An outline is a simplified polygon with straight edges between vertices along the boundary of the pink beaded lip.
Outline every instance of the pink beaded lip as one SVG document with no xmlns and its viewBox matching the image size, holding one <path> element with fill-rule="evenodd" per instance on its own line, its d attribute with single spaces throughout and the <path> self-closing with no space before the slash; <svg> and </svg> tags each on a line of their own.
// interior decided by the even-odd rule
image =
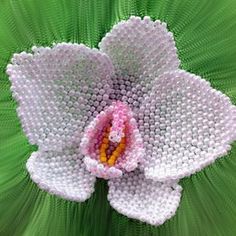
<svg viewBox="0 0 236 236">
<path fill-rule="evenodd" d="M 23 129 L 31 144 L 38 144 L 39 150 L 32 153 L 26 164 L 31 178 L 41 189 L 69 200 L 83 202 L 93 194 L 96 177 L 107 179 L 109 188 L 108 199 L 112 207 L 122 214 L 152 225 L 160 225 L 175 214 L 180 201 L 182 188 L 178 183 L 179 179 L 199 171 L 219 157 L 225 155 L 230 148 L 230 144 L 236 139 L 236 110 L 227 96 L 212 88 L 209 83 L 198 76 L 181 70 L 173 35 L 167 28 L 166 24 L 159 21 L 153 21 L 148 17 L 131 17 L 126 21 L 120 21 L 102 40 L 98 49 L 91 49 L 82 44 L 62 43 L 56 44 L 52 47 L 32 47 L 33 53 L 25 53 L 15 54 L 7 69 L 12 85 L 11 89 L 19 105 L 17 110 Z"/>
<path fill-rule="evenodd" d="M 85 131 L 84 135 L 81 142 L 81 151 L 85 156 L 85 163 L 88 170 L 93 174 L 98 177 L 106 179 L 121 177 L 123 171 L 132 171 L 137 168 L 138 164 L 143 158 L 144 154 L 143 142 L 137 126 L 137 124 L 132 112 L 126 104 L 119 101 L 111 103 L 113 104 L 99 114 L 89 125 Z M 110 131 L 106 132 L 107 128 Z"/>
</svg>

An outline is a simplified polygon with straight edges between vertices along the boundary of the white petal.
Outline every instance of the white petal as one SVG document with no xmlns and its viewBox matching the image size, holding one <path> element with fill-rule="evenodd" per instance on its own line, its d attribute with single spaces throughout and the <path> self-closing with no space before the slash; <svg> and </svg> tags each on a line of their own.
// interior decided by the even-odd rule
<svg viewBox="0 0 236 236">
<path fill-rule="evenodd" d="M 33 54 L 23 52 L 19 54 L 15 54 L 12 60 L 12 64 L 8 65 L 7 71 L 10 76 L 13 94 L 19 103 L 18 113 L 24 130 L 31 143 L 39 145 L 41 149 L 50 150 L 58 150 L 61 146 L 71 145 L 74 141 L 79 139 L 83 128 L 90 119 L 101 111 L 106 104 L 110 90 L 111 81 L 110 77 L 113 72 L 113 67 L 108 57 L 96 49 L 90 49 L 83 45 L 65 43 L 61 43 L 49 48 L 32 48 Z"/>
<path fill-rule="evenodd" d="M 210 87 L 210 83 L 197 76 L 181 70 L 166 73 L 156 80 L 151 91 L 141 106 L 139 116 L 139 129 L 143 137 L 146 151 L 145 173 L 146 177 L 159 181 L 174 180 L 188 176 L 200 170 L 211 163 L 217 158 L 227 153 L 230 149 L 230 145 L 236 138 L 236 109 L 231 103 L 229 98 L 220 92 Z"/>
<path fill-rule="evenodd" d="M 166 70 L 177 69 L 179 65 L 173 34 L 167 30 L 166 24 L 159 21 L 153 21 L 148 17 L 144 17 L 143 21 L 140 17 L 131 17 L 129 20 L 120 22 L 112 28 L 111 32 L 106 34 L 99 45 L 100 49 L 110 57 L 115 67 L 117 73 L 121 72 L 128 75 L 137 77 L 142 75 L 145 76 L 153 75 L 154 77 L 162 73 Z"/>
<path fill-rule="evenodd" d="M 89 173 L 85 168 L 84 162 L 78 148 L 74 148 L 66 149 L 60 152 L 52 151 L 39 151 L 32 153 L 31 157 L 27 160 L 27 168 L 30 174 L 31 179 L 42 189 L 48 192 L 69 200 L 82 202 L 90 197 L 94 190 L 94 185 L 96 178 Z"/>
<path fill-rule="evenodd" d="M 156 182 L 152 180 L 145 179 L 145 175 L 136 169 L 134 172 L 126 173 L 121 178 L 113 179 L 109 180 L 109 190 L 108 199 L 112 207 L 120 213 L 125 215 L 129 218 L 133 218 L 152 225 L 159 225 L 163 224 L 166 220 L 171 218 L 175 213 L 180 201 L 182 188 L 176 183 L 166 183 Z"/>
</svg>

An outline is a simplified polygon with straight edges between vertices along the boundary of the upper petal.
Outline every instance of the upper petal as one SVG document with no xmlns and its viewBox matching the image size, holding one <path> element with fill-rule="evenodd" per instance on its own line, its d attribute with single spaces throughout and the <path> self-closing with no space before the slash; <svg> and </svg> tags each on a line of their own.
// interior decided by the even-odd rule
<svg viewBox="0 0 236 236">
<path fill-rule="evenodd" d="M 82 202 L 90 197 L 94 190 L 94 185 L 96 178 L 87 171 L 78 147 L 77 146 L 65 149 L 61 151 L 42 151 L 34 152 L 31 156 L 27 162 L 27 168 L 30 174 L 31 179 L 42 189 L 48 192 L 69 200 Z"/>
<path fill-rule="evenodd" d="M 177 69 L 180 63 L 177 55 L 177 51 L 172 33 L 168 31 L 166 24 L 159 21 L 153 21 L 148 17 L 144 17 L 144 19 L 137 17 L 131 17 L 126 21 L 122 21 L 113 27 L 110 33 L 107 33 L 99 45 L 100 49 L 107 54 L 111 58 L 117 74 L 122 75 L 135 76 L 136 78 L 145 79 L 150 76 L 153 78 L 163 73 L 164 71 L 169 70 Z"/>
<path fill-rule="evenodd" d="M 181 194 L 182 187 L 175 183 L 170 183 L 168 184 L 146 179 L 144 175 L 141 171 L 137 169 L 134 171 L 126 174 L 120 178 L 108 180 L 109 190 L 108 199 L 112 207 L 120 213 L 125 215 L 130 218 L 134 218 L 152 225 L 159 225 L 163 224 L 166 220 L 172 217 L 175 213 L 179 205 Z"/>
<path fill-rule="evenodd" d="M 61 43 L 49 48 L 41 48 L 32 47 L 33 54 L 23 52 L 19 54 L 14 54 L 11 64 L 8 65 L 7 71 L 10 76 L 13 94 L 19 103 L 18 113 L 24 130 L 31 143 L 39 145 L 42 149 L 49 150 L 61 148 L 62 146 L 69 145 L 80 138 L 81 132 L 89 120 L 105 107 L 110 91 L 111 80 L 110 77 L 113 72 L 113 67 L 108 57 L 96 49 L 90 49 L 83 45 L 65 43 Z"/>
<path fill-rule="evenodd" d="M 166 73 L 156 80 L 151 91 L 144 101 L 140 109 L 139 118 L 139 128 L 144 140 L 144 144 L 147 153 L 144 168 L 146 177 L 160 181 L 164 181 L 172 179 L 178 179 L 196 172 L 213 162 L 217 158 L 226 154 L 230 148 L 230 144 L 236 139 L 236 109 L 231 103 L 229 98 L 220 92 L 210 87 L 208 82 L 193 74 L 180 70 Z"/>
</svg>

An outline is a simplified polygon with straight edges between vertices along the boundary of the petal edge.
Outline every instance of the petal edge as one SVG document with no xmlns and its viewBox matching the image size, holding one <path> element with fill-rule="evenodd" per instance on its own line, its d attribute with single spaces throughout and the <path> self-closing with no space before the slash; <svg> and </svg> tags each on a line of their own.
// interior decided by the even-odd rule
<svg viewBox="0 0 236 236">
<path fill-rule="evenodd" d="M 156 226 L 163 224 L 167 220 L 174 216 L 179 204 L 181 196 L 182 187 L 176 183 L 166 183 L 156 182 L 152 180 L 145 179 L 145 177 L 143 173 L 136 169 L 134 172 L 127 173 L 123 176 L 121 178 L 109 180 L 108 184 L 109 186 L 109 190 L 108 199 L 112 207 L 120 213 L 130 218 L 136 219 L 149 224 Z"/>
<path fill-rule="evenodd" d="M 195 75 L 182 70 L 179 70 L 165 73 L 157 79 L 150 94 L 147 96 L 141 107 L 141 111 L 139 115 L 139 124 L 142 135 L 146 137 L 144 141 L 148 155 L 144 167 L 146 177 L 159 181 L 176 180 L 192 174 L 200 170 L 211 163 L 217 158 L 226 154 L 231 149 L 230 145 L 236 138 L 236 109 L 227 96 L 211 87 L 209 82 Z"/>
<path fill-rule="evenodd" d="M 82 202 L 88 199 L 94 191 L 94 185 L 96 178 L 89 173 L 85 168 L 83 161 L 78 155 L 75 150 L 68 150 L 64 152 L 66 153 L 49 151 L 50 152 L 33 152 L 27 162 L 26 166 L 31 178 L 39 187 L 41 189 L 51 194 L 53 194 L 68 200 Z"/>
</svg>

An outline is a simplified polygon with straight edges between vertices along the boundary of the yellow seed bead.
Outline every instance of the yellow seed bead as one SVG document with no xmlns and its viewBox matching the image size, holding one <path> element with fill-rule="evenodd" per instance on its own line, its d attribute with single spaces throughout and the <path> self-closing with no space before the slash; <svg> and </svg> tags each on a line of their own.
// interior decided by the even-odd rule
<svg viewBox="0 0 236 236">
<path fill-rule="evenodd" d="M 106 155 L 106 151 L 107 150 L 103 149 L 98 150 L 100 151 L 100 157 L 102 155 Z"/>
<path fill-rule="evenodd" d="M 115 164 L 115 160 L 114 160 L 110 158 L 108 161 L 108 164 L 111 166 Z"/>
<path fill-rule="evenodd" d="M 104 138 L 102 141 L 103 144 L 108 144 L 109 143 L 109 139 L 108 138 Z"/>
<path fill-rule="evenodd" d="M 106 150 L 108 148 L 108 144 L 101 144 L 100 148 L 101 152 L 102 150 Z"/>
<path fill-rule="evenodd" d="M 116 149 L 119 153 L 123 151 L 124 148 L 120 145 L 116 147 L 118 148 Z"/>
<path fill-rule="evenodd" d="M 107 162 L 107 160 L 106 156 L 101 156 L 100 159 L 101 162 Z"/>
<path fill-rule="evenodd" d="M 113 156 L 118 157 L 119 153 L 117 150 L 117 149 L 113 151 L 112 155 L 115 155 Z"/>
<path fill-rule="evenodd" d="M 116 156 L 113 154 L 112 154 L 109 159 L 114 160 L 116 159 Z"/>
<path fill-rule="evenodd" d="M 100 156 L 106 156 L 106 152 L 105 151 L 101 151 L 100 154 Z"/>
<path fill-rule="evenodd" d="M 126 141 L 125 138 L 122 138 L 120 142 L 121 144 L 125 144 Z"/>
<path fill-rule="evenodd" d="M 119 146 L 120 148 L 125 149 L 125 145 L 126 146 L 124 143 L 120 143 Z"/>
</svg>

